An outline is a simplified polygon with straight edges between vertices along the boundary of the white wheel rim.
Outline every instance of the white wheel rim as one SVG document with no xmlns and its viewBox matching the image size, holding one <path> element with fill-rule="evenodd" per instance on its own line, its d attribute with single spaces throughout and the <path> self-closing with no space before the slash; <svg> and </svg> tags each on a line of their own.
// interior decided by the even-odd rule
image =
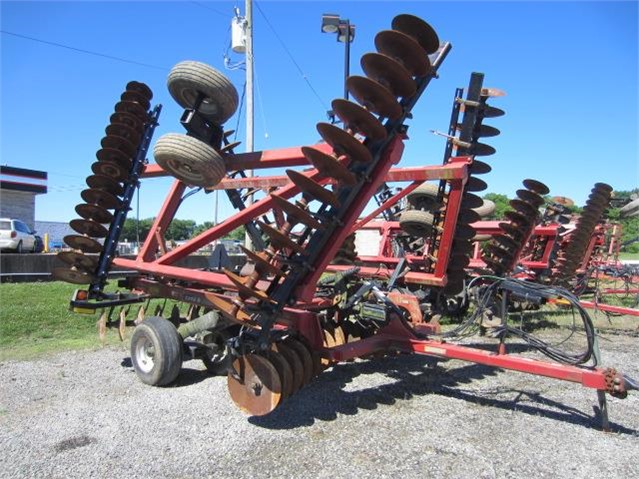
<svg viewBox="0 0 639 479">
<path fill-rule="evenodd" d="M 155 349 L 151 340 L 147 338 L 143 339 L 145 340 L 139 342 L 136 347 L 135 351 L 136 361 L 140 370 L 145 373 L 149 373 L 153 369 L 154 365 L 154 359 Z"/>
</svg>

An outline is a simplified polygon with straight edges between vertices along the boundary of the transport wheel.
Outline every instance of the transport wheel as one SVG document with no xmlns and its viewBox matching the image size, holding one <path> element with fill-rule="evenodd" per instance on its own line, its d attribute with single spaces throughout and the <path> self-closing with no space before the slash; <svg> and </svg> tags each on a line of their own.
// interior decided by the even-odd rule
<svg viewBox="0 0 639 479">
<path fill-rule="evenodd" d="M 217 70 L 203 63 L 194 61 L 184 61 L 175 65 L 170 72 L 167 81 L 168 90 L 177 103 L 184 108 L 194 108 L 199 95 L 205 96 L 198 110 L 201 114 L 216 124 L 220 125 L 227 121 L 235 112 L 238 106 L 238 92 L 226 76 Z"/>
<path fill-rule="evenodd" d="M 424 183 L 407 195 L 407 201 L 416 209 L 429 211 L 433 211 L 441 206 L 437 201 L 438 192 L 439 188 L 438 185 L 431 183 Z"/>
<path fill-rule="evenodd" d="M 495 210 L 496 206 L 494 202 L 490 200 L 486 199 L 483 199 L 483 204 L 477 208 L 473 208 L 473 212 L 474 210 L 479 216 L 483 218 L 492 214 Z"/>
<path fill-rule="evenodd" d="M 432 214 L 426 211 L 414 210 L 406 210 L 401 214 L 399 222 L 401 229 L 408 234 L 415 237 L 424 237 L 428 235 L 432 232 L 434 218 Z"/>
<path fill-rule="evenodd" d="M 157 163 L 164 169 L 180 180 L 189 185 L 204 187 L 214 186 L 224 178 L 226 171 L 224 160 L 212 147 L 197 139 L 183 134 L 169 133 L 159 138 L 154 147 L 154 156 Z"/>
<path fill-rule="evenodd" d="M 166 319 L 159 317 L 149 317 L 137 326 L 131 340 L 131 357 L 134 369 L 142 382 L 155 386 L 164 386 L 173 382 L 179 374 L 182 364 L 182 352 L 183 342 L 174 325 Z"/>
</svg>

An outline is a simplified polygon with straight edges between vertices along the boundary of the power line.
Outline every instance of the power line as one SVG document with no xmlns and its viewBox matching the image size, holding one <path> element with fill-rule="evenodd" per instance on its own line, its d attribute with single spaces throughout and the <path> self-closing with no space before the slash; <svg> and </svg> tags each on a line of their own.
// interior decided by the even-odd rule
<svg viewBox="0 0 639 479">
<path fill-rule="evenodd" d="M 258 2 L 254 1 L 255 5 L 269 27 L 293 63 L 296 67 L 300 74 L 322 106 L 325 111 L 330 109 L 322 99 L 310 82 L 308 78 L 299 65 L 279 35 L 262 10 Z"/>
<path fill-rule="evenodd" d="M 82 49 L 59 43 L 40 39 L 21 34 L 16 33 L 3 30 L 0 30 L 1 33 L 25 39 L 36 42 L 71 50 L 77 52 L 105 58 L 122 62 L 166 71 L 169 68 L 149 64 L 131 60 L 88 50 Z"/>
<path fill-rule="evenodd" d="M 194 1 L 190 1 L 190 3 L 194 4 L 200 7 L 214 12 L 219 15 L 223 16 L 227 18 L 229 17 L 229 15 L 224 13 L 219 10 L 213 8 L 200 2 Z"/>
</svg>

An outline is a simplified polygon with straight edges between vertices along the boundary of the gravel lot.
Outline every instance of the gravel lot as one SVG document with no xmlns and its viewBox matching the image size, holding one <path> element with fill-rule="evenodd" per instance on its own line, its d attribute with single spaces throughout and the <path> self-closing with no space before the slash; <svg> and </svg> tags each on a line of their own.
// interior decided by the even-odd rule
<svg viewBox="0 0 639 479">
<path fill-rule="evenodd" d="M 443 362 L 435 367 L 422 357 L 405 356 L 343 364 L 329 370 L 266 418 L 247 418 L 232 403 L 227 394 L 225 378 L 206 376 L 198 362 L 186 362 L 178 384 L 168 388 L 153 388 L 138 382 L 125 349 L 113 349 L 88 352 L 70 352 L 35 361 L 0 363 L 0 477 L 398 477 L 488 478 L 493 477 L 639 477 L 639 393 L 631 394 L 626 400 L 608 399 L 613 433 L 597 431 L 596 393 L 579 385 L 455 361 Z M 604 365 L 616 367 L 635 378 L 639 377 L 639 337 L 613 336 L 602 344 Z"/>
</svg>

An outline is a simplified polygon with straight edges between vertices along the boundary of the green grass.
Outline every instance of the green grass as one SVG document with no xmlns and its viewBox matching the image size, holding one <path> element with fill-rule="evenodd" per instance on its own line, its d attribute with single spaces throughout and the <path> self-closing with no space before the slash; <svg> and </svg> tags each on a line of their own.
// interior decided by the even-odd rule
<svg viewBox="0 0 639 479">
<path fill-rule="evenodd" d="M 619 259 L 622 260 L 639 260 L 639 253 L 634 253 L 622 252 L 620 253 L 619 254 Z"/>
<path fill-rule="evenodd" d="M 60 351 L 97 348 L 101 346 L 96 327 L 98 315 L 81 315 L 68 311 L 69 300 L 77 286 L 61 282 L 47 282 L 45 283 L 34 283 L 0 284 L 0 361 L 11 359 L 26 359 Z M 117 344 L 119 341 L 115 332 L 110 332 L 107 336 L 107 344 Z"/>
</svg>

